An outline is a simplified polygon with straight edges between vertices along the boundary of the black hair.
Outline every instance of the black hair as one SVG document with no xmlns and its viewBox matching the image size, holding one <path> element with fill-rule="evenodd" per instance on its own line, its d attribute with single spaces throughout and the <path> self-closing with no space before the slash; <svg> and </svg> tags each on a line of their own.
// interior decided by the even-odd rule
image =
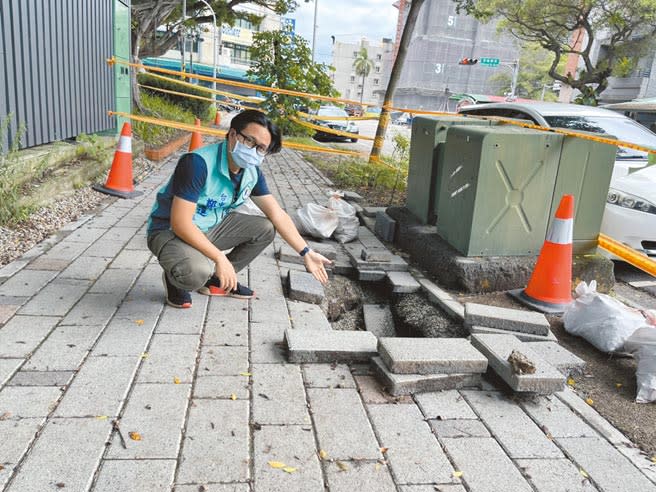
<svg viewBox="0 0 656 492">
<path fill-rule="evenodd" d="M 255 110 L 244 110 L 232 119 L 230 125 L 230 129 L 234 129 L 236 132 L 240 132 L 245 129 L 245 127 L 252 123 L 255 123 L 267 128 L 271 136 L 271 142 L 268 148 L 268 153 L 273 154 L 280 151 L 282 144 L 282 139 L 280 130 L 278 128 L 263 112 Z"/>
</svg>

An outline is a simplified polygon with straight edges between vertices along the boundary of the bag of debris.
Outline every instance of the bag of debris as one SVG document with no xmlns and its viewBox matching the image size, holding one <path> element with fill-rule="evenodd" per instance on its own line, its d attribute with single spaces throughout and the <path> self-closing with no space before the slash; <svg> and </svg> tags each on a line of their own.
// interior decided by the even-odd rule
<svg viewBox="0 0 656 492">
<path fill-rule="evenodd" d="M 566 331 L 574 335 L 581 336 L 602 352 L 614 352 L 622 349 L 626 340 L 639 328 L 646 325 L 645 318 L 639 311 L 632 309 L 612 297 L 596 292 L 596 281 L 592 280 L 589 285 L 584 282 L 579 283 L 575 289 L 576 299 L 566 308 L 562 318 Z"/>
<path fill-rule="evenodd" d="M 341 243 L 351 242 L 358 237 L 359 219 L 357 218 L 355 208 L 343 199 L 343 194 L 334 192 L 330 194 L 328 202 L 328 207 L 336 212 L 338 217 L 339 223 L 333 234 L 336 240 Z"/>
<path fill-rule="evenodd" d="M 635 401 L 638 403 L 648 403 L 656 401 L 656 327 L 652 326 L 638 328 L 625 342 L 624 349 L 633 354 L 637 361 L 636 381 L 637 385 L 637 392 Z"/>
<path fill-rule="evenodd" d="M 292 218 L 301 234 L 323 239 L 329 239 L 339 224 L 338 214 L 333 210 L 314 203 L 309 203 L 297 210 L 296 217 Z"/>
</svg>

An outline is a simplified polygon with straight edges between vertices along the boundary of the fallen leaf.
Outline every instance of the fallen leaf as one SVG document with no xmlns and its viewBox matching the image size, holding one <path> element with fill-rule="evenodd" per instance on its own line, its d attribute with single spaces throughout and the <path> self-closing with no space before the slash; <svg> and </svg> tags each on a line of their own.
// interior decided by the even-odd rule
<svg viewBox="0 0 656 492">
<path fill-rule="evenodd" d="M 387 447 L 381 447 L 380 449 L 381 453 L 385 453 L 387 452 L 389 448 Z"/>
<path fill-rule="evenodd" d="M 174 384 L 180 384 L 181 380 L 177 377 L 174 377 L 173 382 L 174 380 Z"/>
<path fill-rule="evenodd" d="M 145 321 L 142 319 L 137 319 L 139 320 L 135 320 L 135 322 L 138 326 L 142 326 L 143 325 Z"/>
<path fill-rule="evenodd" d="M 198 490 L 198 492 L 206 492 L 207 490 L 207 488 L 203 485 L 199 485 Z"/>
<path fill-rule="evenodd" d="M 376 471 L 381 470 L 379 469 L 383 466 L 379 463 L 376 463 L 375 465 L 375 469 Z"/>
<path fill-rule="evenodd" d="M 348 465 L 345 463 L 341 461 L 337 460 L 336 463 L 340 471 L 348 471 L 349 469 Z"/>
<path fill-rule="evenodd" d="M 297 468 L 295 468 L 290 466 L 286 466 L 282 468 L 283 471 L 290 474 L 295 472 L 296 470 L 297 472 Z"/>
<path fill-rule="evenodd" d="M 140 433 L 136 432 L 129 432 L 129 436 L 132 440 L 137 441 L 141 441 L 142 439 Z"/>
<path fill-rule="evenodd" d="M 0 471 L 4 470 L 5 467 L 3 467 L 5 466 L 0 464 Z"/>
<path fill-rule="evenodd" d="M 148 352 L 143 352 L 142 354 L 141 352 L 140 358 L 143 359 L 147 359 L 149 355 Z"/>
<path fill-rule="evenodd" d="M 239 374 L 241 376 L 248 377 L 252 376 L 252 373 L 248 372 L 243 372 Z"/>
<path fill-rule="evenodd" d="M 567 381 L 567 385 L 571 386 L 569 387 L 574 387 L 576 383 L 574 379 L 570 377 L 568 377 Z"/>
<path fill-rule="evenodd" d="M 455 471 L 454 470 L 453 475 L 456 478 L 458 478 L 462 477 L 463 473 L 462 471 Z"/>
<path fill-rule="evenodd" d="M 9 411 L 2 413 L 0 416 L 0 421 L 6 420 L 7 419 L 11 416 L 11 412 L 7 412 Z"/>
<path fill-rule="evenodd" d="M 589 479 L 589 476 L 587 472 L 585 470 L 581 469 L 579 471 L 582 476 L 587 479 L 588 477 Z"/>
<path fill-rule="evenodd" d="M 287 465 L 284 463 L 276 461 L 268 461 L 269 466 L 275 469 L 281 469 L 286 467 Z"/>
<path fill-rule="evenodd" d="M 623 384 L 621 383 L 616 383 L 615 385 L 618 390 L 622 388 Z"/>
<path fill-rule="evenodd" d="M 588 397 L 585 401 L 588 405 L 592 406 L 594 403 L 593 399 L 589 398 Z"/>
<path fill-rule="evenodd" d="M 328 454 L 325 450 L 324 451 L 323 449 L 319 451 L 319 456 L 322 460 L 327 458 Z"/>
<path fill-rule="evenodd" d="M 95 417 L 97 418 L 95 419 L 100 420 L 107 420 L 108 418 L 108 416 L 106 415 L 100 415 Z"/>
<path fill-rule="evenodd" d="M 57 488 L 65 488 L 65 483 L 61 482 L 55 484 Z"/>
<path fill-rule="evenodd" d="M 230 397 L 231 401 L 232 399 L 233 401 L 237 399 L 237 398 L 236 394 L 232 393 Z"/>
<path fill-rule="evenodd" d="M 656 463 L 656 455 L 655 455 L 651 457 L 651 461 L 654 463 Z"/>
</svg>

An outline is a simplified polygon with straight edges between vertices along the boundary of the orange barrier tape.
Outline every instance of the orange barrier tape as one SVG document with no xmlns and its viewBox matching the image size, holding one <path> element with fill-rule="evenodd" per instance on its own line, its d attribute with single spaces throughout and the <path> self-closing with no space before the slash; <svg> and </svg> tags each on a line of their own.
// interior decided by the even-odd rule
<svg viewBox="0 0 656 492">
<path fill-rule="evenodd" d="M 117 116 L 136 121 L 192 132 L 197 132 L 213 136 L 224 137 L 228 133 L 224 130 L 222 130 L 173 121 L 120 112 L 108 111 L 108 116 Z M 354 151 L 312 146 L 291 142 L 283 143 L 283 147 L 294 149 L 326 153 L 359 157 L 366 156 L 364 154 Z"/>
<path fill-rule="evenodd" d="M 352 116 L 343 117 L 337 116 L 320 116 L 315 114 L 311 114 L 299 111 L 298 110 L 297 114 L 305 118 L 310 118 L 315 120 L 330 121 L 349 121 L 372 120 L 376 120 L 380 118 L 377 116 L 369 116 L 371 117 L 361 116 L 360 117 Z"/>
<path fill-rule="evenodd" d="M 137 84 L 141 87 L 146 88 L 150 90 L 157 91 L 178 96 L 184 97 L 188 97 L 201 100 L 208 101 L 212 103 L 215 103 L 215 99 L 183 93 L 154 87 L 140 84 Z M 242 105 L 223 101 L 216 101 L 219 105 L 226 105 L 239 108 L 242 108 Z M 250 108 L 259 111 L 264 112 L 261 108 Z"/>
<path fill-rule="evenodd" d="M 653 259 L 615 240 L 610 237 L 600 233 L 598 239 L 598 243 L 599 247 L 613 254 L 634 266 L 651 275 L 656 277 L 656 260 Z"/>
<path fill-rule="evenodd" d="M 214 103 L 214 99 L 206 97 L 189 94 L 183 93 L 155 87 L 146 85 L 138 84 L 139 87 L 168 94 L 186 97 L 197 99 Z"/>
<path fill-rule="evenodd" d="M 300 125 L 317 130 L 322 132 L 346 137 L 373 141 L 374 139 L 373 137 L 363 136 L 358 134 L 341 131 L 304 121 L 301 120 L 293 116 L 287 116 L 290 120 L 295 122 Z"/>
<path fill-rule="evenodd" d="M 256 104 L 260 104 L 262 100 L 254 98 L 247 96 L 236 94 L 225 91 L 217 90 L 211 88 L 198 85 L 183 81 L 175 80 L 170 78 L 155 74 L 150 74 L 152 77 L 169 82 L 173 82 L 183 86 L 207 92 L 225 96 L 251 103 Z"/>
<path fill-rule="evenodd" d="M 272 92 L 287 95 L 303 97 L 310 99 L 337 102 L 362 106 L 372 106 L 377 107 L 377 104 L 361 103 L 357 101 L 327 96 L 322 96 L 284 89 L 274 88 L 251 83 L 239 82 L 184 72 L 176 71 L 168 69 L 129 62 L 112 57 L 107 59 L 107 63 L 111 66 L 115 64 L 125 65 L 130 67 L 174 75 L 182 77 L 220 83 L 220 84 L 252 89 L 264 92 Z"/>
</svg>

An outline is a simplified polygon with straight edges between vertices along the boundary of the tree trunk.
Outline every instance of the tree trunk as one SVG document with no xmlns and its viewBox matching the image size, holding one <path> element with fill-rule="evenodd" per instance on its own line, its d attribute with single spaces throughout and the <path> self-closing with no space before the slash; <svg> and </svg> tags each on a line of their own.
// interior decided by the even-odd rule
<svg viewBox="0 0 656 492">
<path fill-rule="evenodd" d="M 141 103 L 137 77 L 138 69 L 136 68 L 130 68 L 130 76 L 132 100 L 135 107 L 141 114 L 146 114 L 146 110 Z M 141 33 L 136 33 L 132 48 L 132 63 L 138 64 L 140 63 L 139 54 L 139 44 L 141 40 Z"/>
<path fill-rule="evenodd" d="M 425 0 L 412 0 L 408 15 L 401 38 L 398 51 L 390 76 L 384 99 L 383 107 L 381 112 L 374 142 L 370 156 L 369 162 L 375 162 L 379 161 L 386 131 L 390 118 L 390 113 L 387 107 L 391 106 L 393 97 L 407 53 L 407 49 L 411 39 L 419 12 Z"/>
<path fill-rule="evenodd" d="M 362 88 L 360 96 L 361 96 L 360 99 L 361 106 L 362 106 L 364 93 L 364 84 L 366 75 L 363 71 L 362 78 Z"/>
</svg>

